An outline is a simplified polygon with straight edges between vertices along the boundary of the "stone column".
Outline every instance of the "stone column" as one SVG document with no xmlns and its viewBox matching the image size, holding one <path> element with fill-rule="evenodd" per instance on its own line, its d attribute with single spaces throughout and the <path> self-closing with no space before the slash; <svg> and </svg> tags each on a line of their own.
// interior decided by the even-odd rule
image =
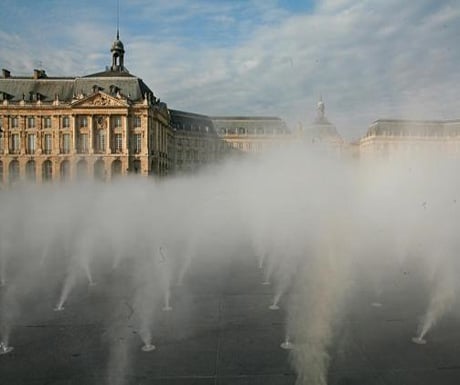
<svg viewBox="0 0 460 385">
<path fill-rule="evenodd" d="M 106 150 L 106 154 L 111 154 L 112 138 L 112 125 L 111 118 L 109 115 L 106 119 L 107 125 L 107 133 Z"/>
<path fill-rule="evenodd" d="M 92 115 L 90 115 L 88 119 L 88 128 L 89 132 L 88 137 L 88 150 L 89 154 L 93 154 L 94 152 L 94 139 L 93 124 L 94 116 Z"/>
<path fill-rule="evenodd" d="M 25 130 L 27 121 L 27 117 L 23 115 L 24 116 L 21 116 L 19 123 L 19 135 L 20 145 L 19 152 L 21 155 L 25 154 L 25 143 L 26 139 L 25 134 Z"/>
<path fill-rule="evenodd" d="M 129 154 L 129 132 L 128 115 L 124 115 L 122 118 L 122 154 L 125 155 Z"/>
<path fill-rule="evenodd" d="M 75 155 L 77 152 L 77 129 L 75 115 L 72 114 L 69 119 L 69 123 L 71 130 L 71 139 L 72 137 L 71 144 L 71 148 L 70 150 L 72 155 Z"/>
</svg>

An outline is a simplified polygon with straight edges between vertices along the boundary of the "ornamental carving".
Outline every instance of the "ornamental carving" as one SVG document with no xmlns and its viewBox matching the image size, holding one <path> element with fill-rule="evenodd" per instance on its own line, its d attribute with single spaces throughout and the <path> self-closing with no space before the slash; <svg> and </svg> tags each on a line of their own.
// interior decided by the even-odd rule
<svg viewBox="0 0 460 385">
<path fill-rule="evenodd" d="M 108 98 L 101 95 L 99 95 L 93 99 L 93 105 L 100 106 L 109 106 L 118 105 L 116 102 L 111 99 Z"/>
<path fill-rule="evenodd" d="M 95 122 L 95 127 L 99 129 L 102 129 L 106 127 L 106 119 L 102 116 L 96 116 L 94 120 Z"/>
</svg>

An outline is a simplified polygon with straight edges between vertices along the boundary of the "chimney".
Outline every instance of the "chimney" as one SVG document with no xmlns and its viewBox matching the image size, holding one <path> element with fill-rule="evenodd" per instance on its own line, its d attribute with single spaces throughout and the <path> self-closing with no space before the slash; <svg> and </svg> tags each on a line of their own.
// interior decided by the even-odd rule
<svg viewBox="0 0 460 385">
<path fill-rule="evenodd" d="M 11 75 L 10 71 L 6 69 L 2 69 L 2 74 L 4 78 L 10 78 L 11 76 Z"/>
<path fill-rule="evenodd" d="M 45 70 L 39 69 L 34 69 L 33 78 L 36 79 L 46 78 L 46 75 Z"/>
</svg>

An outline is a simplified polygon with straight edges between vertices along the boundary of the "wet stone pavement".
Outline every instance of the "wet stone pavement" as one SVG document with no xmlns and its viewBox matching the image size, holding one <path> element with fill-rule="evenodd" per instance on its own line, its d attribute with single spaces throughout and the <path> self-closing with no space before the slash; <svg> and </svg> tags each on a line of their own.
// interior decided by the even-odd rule
<svg viewBox="0 0 460 385">
<path fill-rule="evenodd" d="M 72 292 L 62 312 L 53 312 L 60 288 L 48 287 L 28 295 L 16 307 L 9 340 L 15 351 L 0 356 L 0 384 L 16 385 L 68 385 L 72 384 L 167 385 L 295 385 L 296 375 L 290 363 L 289 352 L 279 348 L 285 333 L 286 314 L 281 300 L 280 311 L 268 310 L 273 298 L 272 287 L 261 285 L 262 277 L 255 258 L 242 255 L 212 266 L 201 264 L 199 257 L 193 263 L 182 286 L 173 288 L 171 299 L 172 312 L 156 312 L 152 329 L 155 351 L 143 352 L 139 332 L 131 318 L 129 299 L 132 288 L 123 286 L 123 271 L 95 277 L 98 285 L 90 287 L 80 282 Z M 387 385 L 460 384 L 460 315 L 451 312 L 430 332 L 428 345 L 421 346 L 411 343 L 424 302 L 413 300 L 413 306 L 407 306 L 409 293 L 389 293 L 381 307 L 370 306 L 372 299 L 364 296 L 353 300 L 340 323 L 330 350 L 331 361 L 328 378 L 329 385 Z"/>
</svg>

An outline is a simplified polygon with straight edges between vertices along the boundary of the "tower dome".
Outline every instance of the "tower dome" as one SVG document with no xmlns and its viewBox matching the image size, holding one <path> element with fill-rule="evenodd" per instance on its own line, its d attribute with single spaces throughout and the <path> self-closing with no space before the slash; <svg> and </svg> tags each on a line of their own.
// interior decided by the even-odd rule
<svg viewBox="0 0 460 385">
<path fill-rule="evenodd" d="M 124 52 L 124 46 L 121 40 L 117 39 L 112 43 L 111 52 L 117 51 L 125 53 Z"/>
<path fill-rule="evenodd" d="M 318 122 L 322 122 L 326 120 L 325 117 L 325 105 L 322 99 L 322 97 L 321 95 L 317 104 L 317 120 Z"/>
<path fill-rule="evenodd" d="M 111 48 L 112 58 L 112 63 L 111 70 L 114 71 L 125 72 L 126 70 L 124 67 L 124 52 L 125 54 L 124 46 L 122 42 L 119 38 L 119 32 L 117 28 L 117 32 L 116 39 L 112 44 Z"/>
</svg>

